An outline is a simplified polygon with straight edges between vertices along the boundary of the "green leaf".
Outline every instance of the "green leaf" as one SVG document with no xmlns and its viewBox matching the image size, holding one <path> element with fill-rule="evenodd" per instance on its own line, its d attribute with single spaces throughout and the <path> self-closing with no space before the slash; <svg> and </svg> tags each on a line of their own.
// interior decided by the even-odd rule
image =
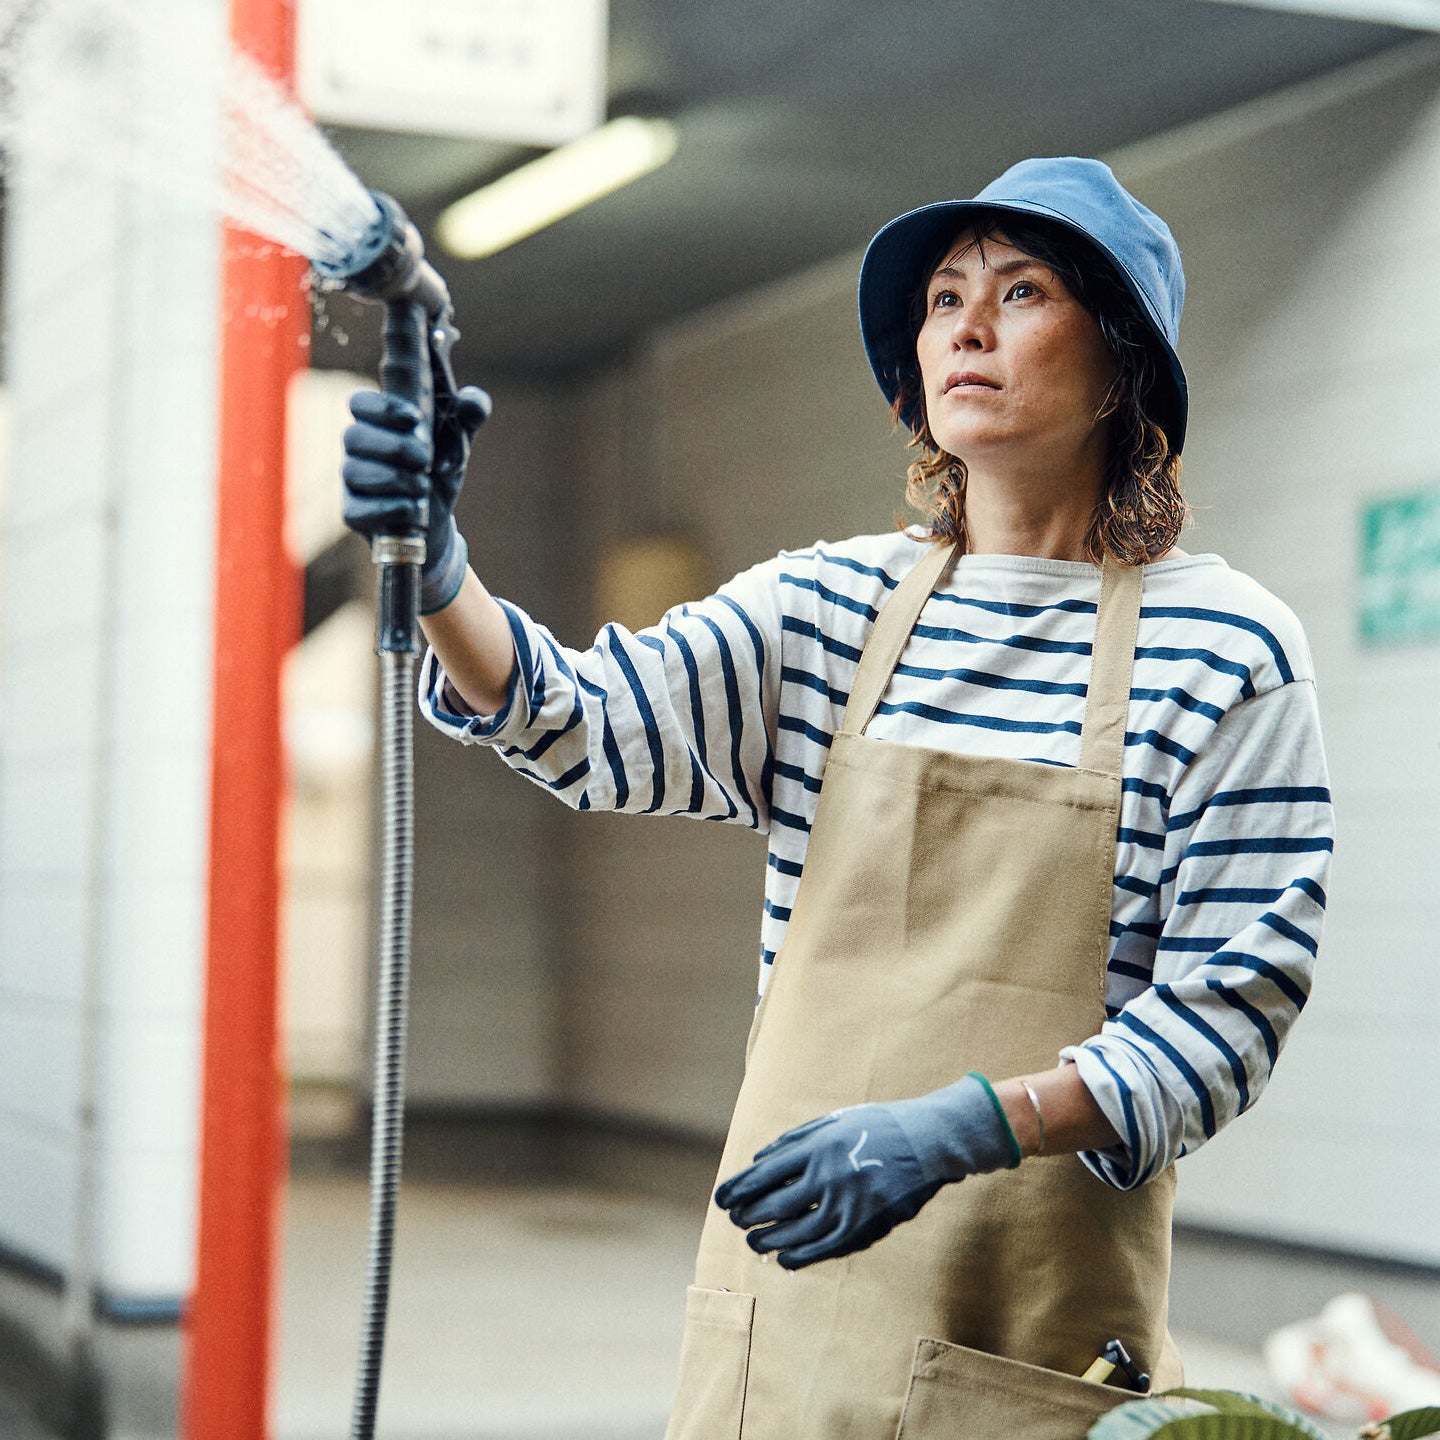
<svg viewBox="0 0 1440 1440">
<path fill-rule="evenodd" d="M 1199 1401 L 1183 1398 L 1178 1399 L 1148 1398 L 1122 1404 L 1101 1417 L 1087 1433 L 1087 1440 L 1146 1440 L 1167 1423 L 1183 1417 L 1215 1414 L 1215 1408 Z"/>
<path fill-rule="evenodd" d="M 1300 1412 L 1268 1398 L 1237 1391 L 1188 1387 L 1178 1387 L 1161 1393 L 1166 1397 L 1170 1396 L 1192 1398 L 1211 1405 L 1218 1411 L 1225 1414 L 1258 1414 L 1279 1417 L 1311 1440 L 1327 1440 L 1326 1433 Z"/>
<path fill-rule="evenodd" d="M 1422 1437 L 1440 1435 L 1440 1407 L 1425 1407 L 1396 1414 L 1383 1423 L 1389 1427 L 1391 1440 L 1418 1440 Z"/>
<path fill-rule="evenodd" d="M 1214 1413 L 1206 1415 L 1194 1415 L 1162 1424 L 1153 1434 L 1156 1440 L 1309 1440 L 1310 1432 L 1299 1428 L 1279 1416 L 1256 1413 Z"/>
<path fill-rule="evenodd" d="M 1262 1399 L 1230 1392 L 1197 1391 L 1188 1393 L 1167 1392 L 1160 1397 L 1123 1404 L 1100 1419 L 1088 1433 L 1087 1440 L 1313 1440 L 1315 1429 L 1302 1418 L 1299 1424 Z M 1225 1412 L 1210 1400 L 1224 1401 Z"/>
<path fill-rule="evenodd" d="M 1120 1405 L 1100 1418 L 1087 1433 L 1087 1440 L 1145 1440 L 1169 1422 L 1182 1418 L 1216 1413 L 1213 1407 L 1200 1401 L 1187 1398 L 1170 1399 L 1157 1397 L 1137 1400 Z"/>
</svg>

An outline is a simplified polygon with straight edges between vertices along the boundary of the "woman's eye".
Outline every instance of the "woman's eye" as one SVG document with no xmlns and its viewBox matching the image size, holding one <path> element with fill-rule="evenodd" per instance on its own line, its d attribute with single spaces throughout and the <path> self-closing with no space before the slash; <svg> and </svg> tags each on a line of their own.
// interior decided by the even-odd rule
<svg viewBox="0 0 1440 1440">
<path fill-rule="evenodd" d="M 1040 293 L 1038 286 L 1029 281 L 1021 281 L 1011 288 L 1010 293 L 1011 298 L 1027 298 Z"/>
<path fill-rule="evenodd" d="M 940 290 L 932 297 L 931 310 L 952 308 L 959 303 L 958 297 L 953 290 Z"/>
</svg>

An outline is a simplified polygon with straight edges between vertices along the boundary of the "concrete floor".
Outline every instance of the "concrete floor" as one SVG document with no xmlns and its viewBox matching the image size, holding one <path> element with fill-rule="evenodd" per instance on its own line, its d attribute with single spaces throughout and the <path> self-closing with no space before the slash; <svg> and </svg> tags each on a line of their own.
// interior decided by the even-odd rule
<svg viewBox="0 0 1440 1440">
<path fill-rule="evenodd" d="M 405 1185 L 398 1222 L 391 1318 L 382 1380 L 378 1432 L 396 1440 L 655 1440 L 663 1433 L 678 1357 L 682 1304 L 699 1227 L 692 1207 L 571 1187 L 458 1185 L 416 1180 Z M 286 1274 L 275 1440 L 338 1440 L 347 1430 L 359 1332 L 366 1224 L 364 1183 L 347 1176 L 305 1177 L 292 1185 L 287 1230 Z"/>
<path fill-rule="evenodd" d="M 382 1388 L 379 1432 L 390 1440 L 661 1440 L 678 1359 L 684 1289 L 691 1276 L 699 1218 L 693 1206 L 579 1188 L 458 1186 L 419 1181 L 406 1183 L 399 1228 L 392 1321 Z M 345 1434 L 359 1322 L 365 1220 L 363 1185 L 352 1177 L 307 1177 L 292 1186 L 275 1440 L 338 1440 Z M 1255 1349 L 1180 1330 L 1190 1382 L 1274 1394 Z"/>
<path fill-rule="evenodd" d="M 378 1431 L 383 1440 L 661 1440 L 678 1360 L 684 1289 L 690 1277 L 700 1218 L 696 1205 L 577 1184 L 461 1182 L 407 1177 L 402 1195 Z M 289 1190 L 282 1308 L 271 1440 L 342 1440 L 347 1437 L 359 1331 L 367 1219 L 364 1177 L 344 1171 L 295 1174 Z M 1257 1350 L 1266 1327 L 1314 1313 L 1331 1294 L 1358 1286 L 1383 1295 L 1433 1347 L 1440 1339 L 1440 1277 L 1365 1272 L 1312 1257 L 1276 1255 L 1182 1234 L 1177 1247 L 1171 1314 L 1192 1383 L 1274 1394 Z M 126 1391 L 149 1401 L 149 1416 L 172 1410 L 178 1349 L 172 1333 L 131 1336 L 113 1355 Z M 145 1404 L 132 1404 L 110 1440 L 172 1440 L 175 1425 L 148 1418 Z M 7 1440 L 55 1440 L 18 1405 L 0 1389 L 0 1436 Z M 1328 1432 L 1353 1437 L 1354 1426 Z"/>
</svg>

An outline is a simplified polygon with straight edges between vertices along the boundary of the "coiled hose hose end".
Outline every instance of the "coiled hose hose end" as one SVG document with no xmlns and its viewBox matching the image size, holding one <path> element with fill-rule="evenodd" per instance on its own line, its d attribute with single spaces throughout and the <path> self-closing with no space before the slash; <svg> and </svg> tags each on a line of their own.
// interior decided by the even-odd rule
<svg viewBox="0 0 1440 1440">
<path fill-rule="evenodd" d="M 351 1432 L 352 1440 L 372 1440 L 375 1429 L 402 1154 L 405 1058 L 408 1017 L 409 945 L 413 888 L 413 706 L 416 656 L 402 651 L 381 651 L 381 731 L 383 819 L 379 975 L 371 1153 L 370 1235 L 365 1290 L 365 1308 Z"/>
</svg>

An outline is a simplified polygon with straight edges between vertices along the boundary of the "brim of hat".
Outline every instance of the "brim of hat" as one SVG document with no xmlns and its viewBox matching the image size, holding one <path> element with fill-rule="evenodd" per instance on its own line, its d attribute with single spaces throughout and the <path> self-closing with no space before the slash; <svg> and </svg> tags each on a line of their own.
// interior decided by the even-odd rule
<svg viewBox="0 0 1440 1440">
<path fill-rule="evenodd" d="M 899 392 L 903 374 L 916 366 L 914 338 L 909 325 L 909 305 L 923 279 L 922 268 L 943 243 L 953 237 L 967 218 L 979 212 L 1020 214 L 1048 220 L 1069 230 L 1112 264 L 1148 321 L 1157 361 L 1157 379 L 1151 391 L 1155 418 L 1165 432 L 1172 450 L 1178 454 L 1183 446 L 1188 415 L 1188 385 L 1179 357 L 1169 342 L 1148 297 L 1119 258 L 1084 229 L 1044 205 L 1022 202 L 983 202 L 958 200 L 935 203 L 904 214 L 881 229 L 870 243 L 861 265 L 858 293 L 860 326 L 867 357 L 883 394 L 892 405 Z M 913 432 L 923 417 L 918 406 L 912 406 L 899 417 Z"/>
</svg>

